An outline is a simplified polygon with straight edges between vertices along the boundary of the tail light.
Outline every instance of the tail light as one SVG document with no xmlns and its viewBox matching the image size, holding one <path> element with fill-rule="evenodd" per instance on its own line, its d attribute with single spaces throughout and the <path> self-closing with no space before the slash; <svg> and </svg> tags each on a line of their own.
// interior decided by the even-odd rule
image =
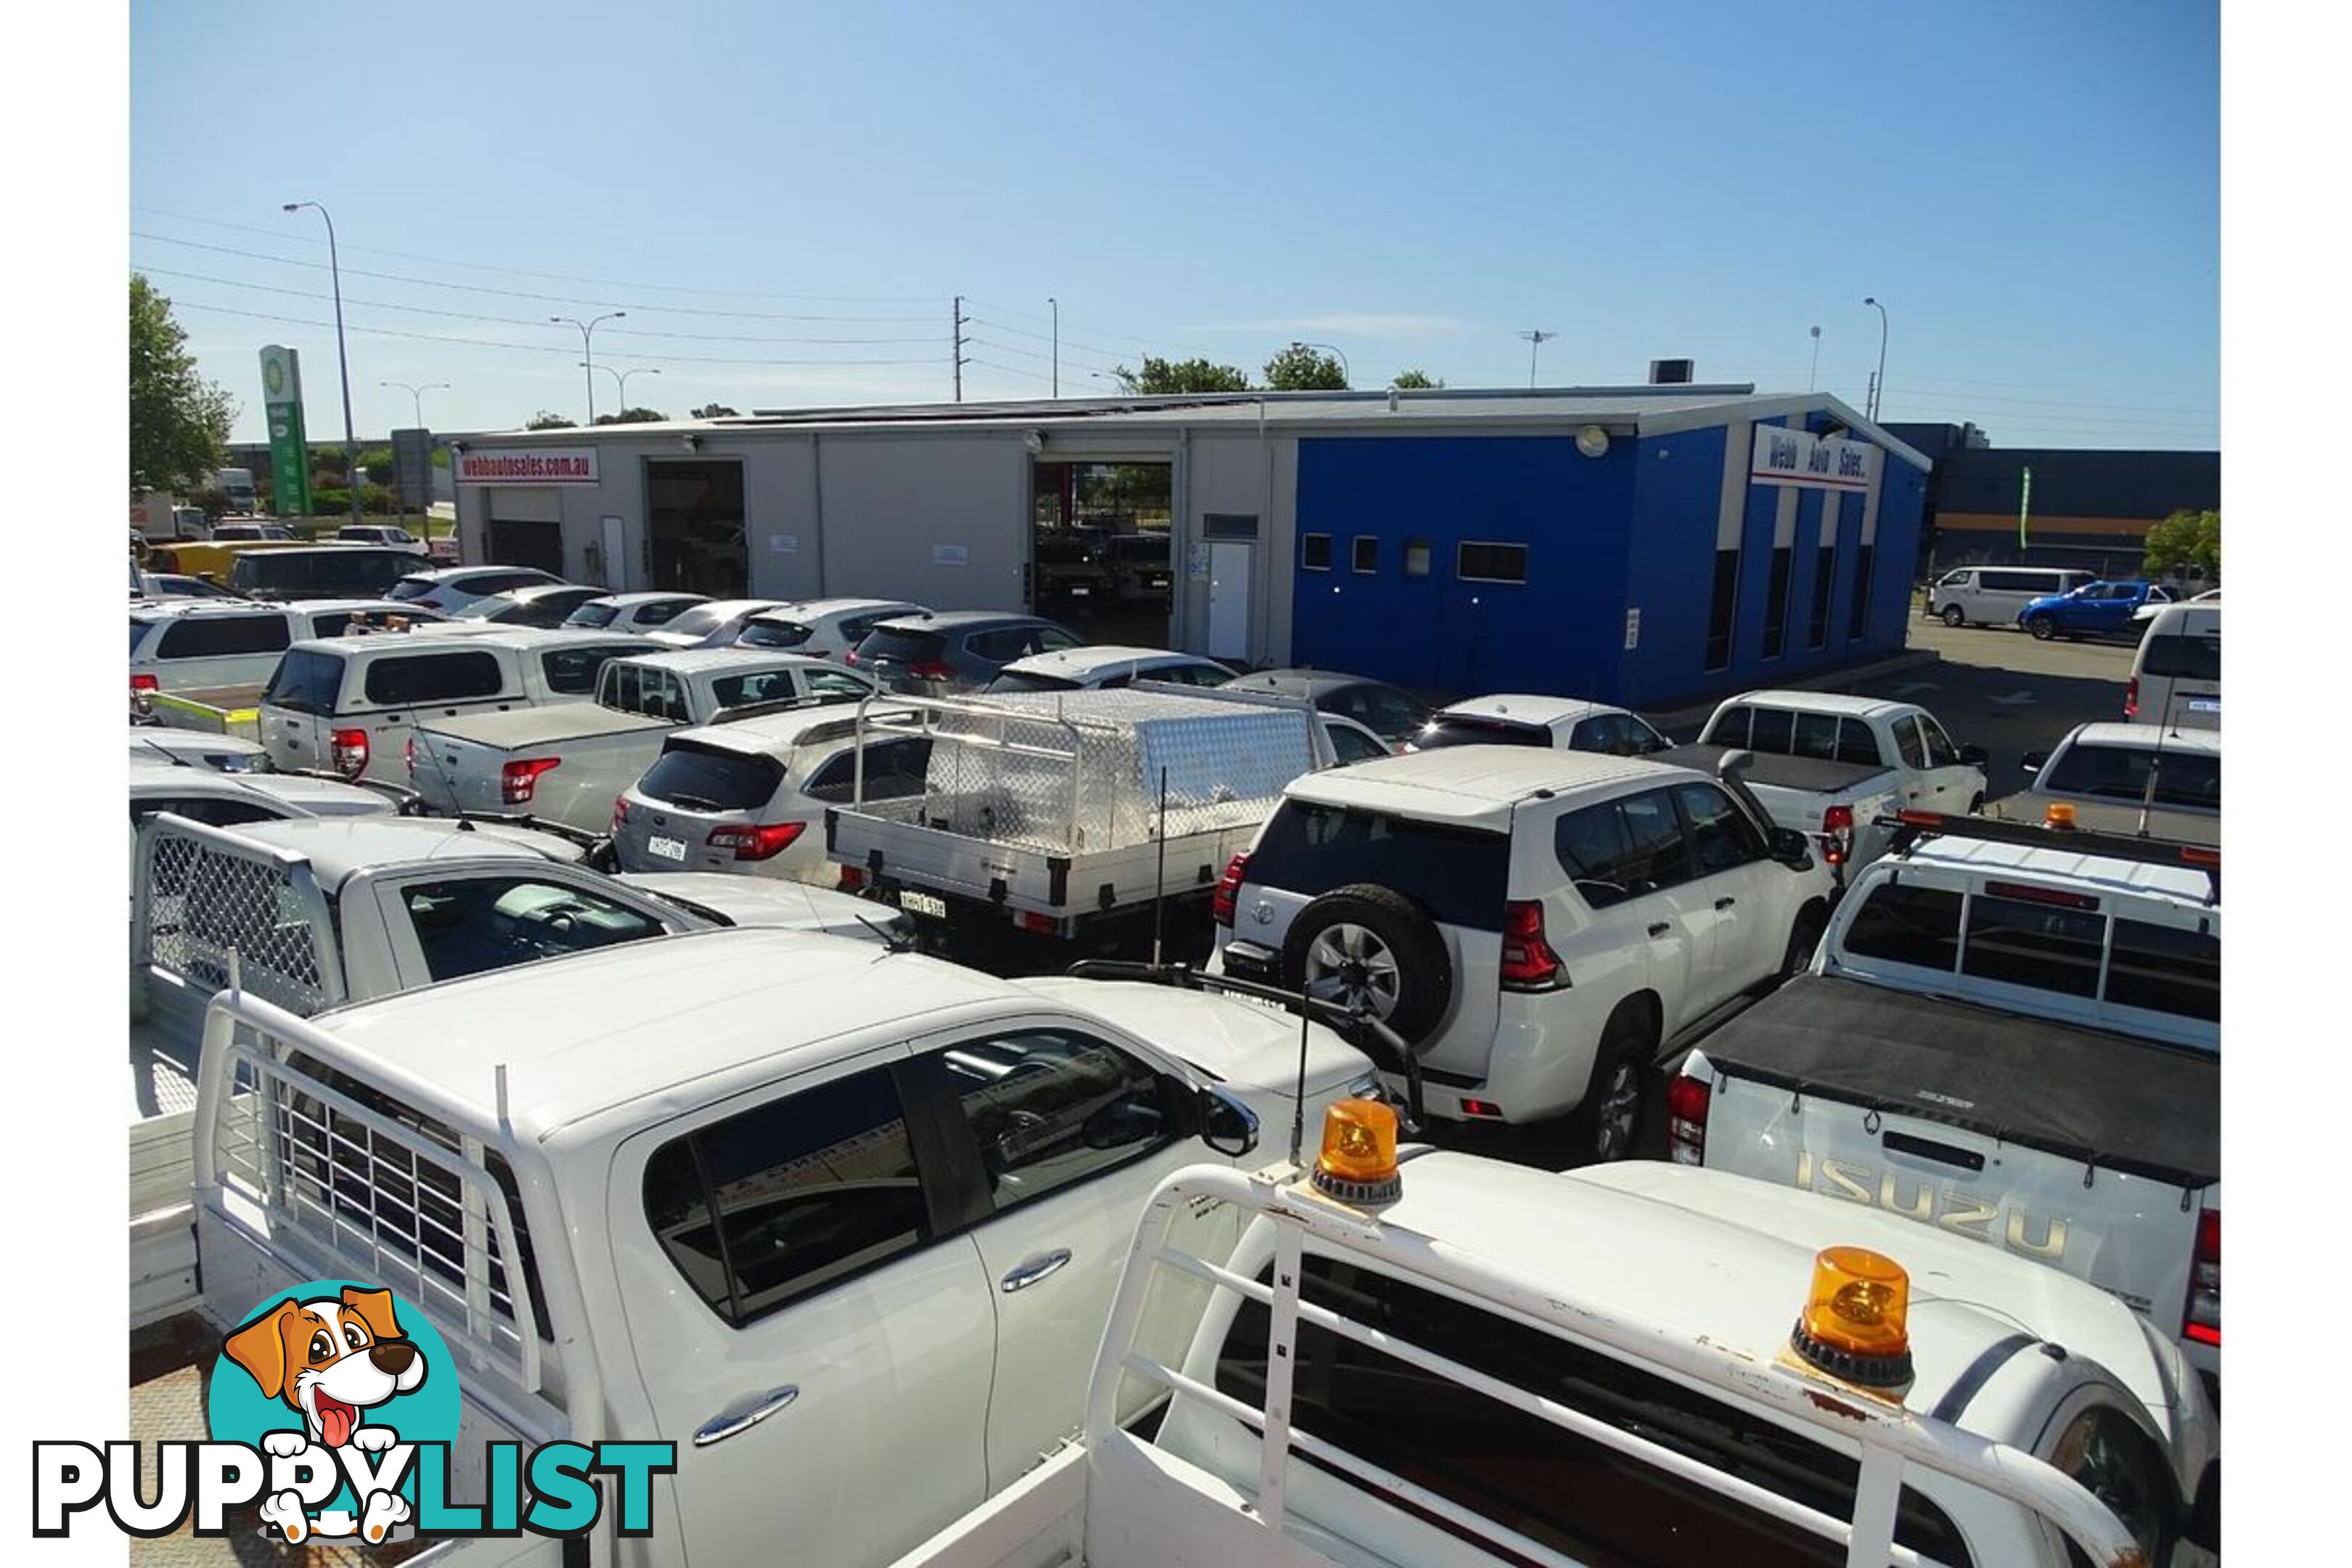
<svg viewBox="0 0 2352 1568">
<path fill-rule="evenodd" d="M 852 666 L 857 665 L 861 662 L 855 648 L 848 648 L 844 651 L 843 658 L 845 664 Z"/>
<path fill-rule="evenodd" d="M 550 757 L 515 760 L 505 763 L 500 770 L 500 790 L 502 801 L 509 805 L 526 805 L 534 797 L 537 778 L 560 765 L 560 759 Z"/>
<path fill-rule="evenodd" d="M 2135 719 L 2138 711 L 2139 678 L 2135 674 L 2127 681 L 2123 708 L 2124 714 L 2126 721 Z"/>
<path fill-rule="evenodd" d="M 798 820 L 775 824 L 719 826 L 711 830 L 707 838 L 709 847 L 731 849 L 735 859 L 740 861 L 762 861 L 772 858 L 795 842 L 804 830 L 806 824 Z"/>
<path fill-rule="evenodd" d="M 1847 805 L 1834 805 L 1824 809 L 1822 826 L 1824 861 L 1833 867 L 1843 865 L 1849 858 L 1853 823 L 1853 807 Z"/>
<path fill-rule="evenodd" d="M 416 744 L 413 733 L 404 743 L 404 770 L 413 781 L 416 772 Z"/>
<path fill-rule="evenodd" d="M 2183 1332 L 2191 1342 L 2219 1349 L 2221 1342 L 2221 1212 L 2212 1208 L 2200 1214 L 2194 1247 L 2190 1287 Z"/>
<path fill-rule="evenodd" d="M 152 673 L 132 673 L 129 679 L 130 690 L 153 692 L 160 689 L 158 677 Z"/>
<path fill-rule="evenodd" d="M 331 761 L 332 768 L 346 778 L 356 778 L 365 772 L 369 763 L 371 751 L 368 732 L 362 729 L 341 729 L 333 731 L 331 740 Z"/>
<path fill-rule="evenodd" d="M 1669 1154 L 1674 1163 L 1694 1165 L 1703 1165 L 1706 1124 L 1711 1098 L 1711 1087 L 1705 1079 L 1679 1074 L 1669 1079 L 1666 1088 Z"/>
<path fill-rule="evenodd" d="M 912 662 L 908 666 L 909 675 L 916 679 L 935 681 L 947 681 L 953 679 L 953 670 L 948 663 L 940 660 L 920 660 Z"/>
<path fill-rule="evenodd" d="M 615 797 L 613 806 L 611 817 L 611 827 L 615 834 L 626 824 L 629 815 L 628 804 L 625 795 Z"/>
<path fill-rule="evenodd" d="M 1014 917 L 1014 923 L 1019 929 L 1038 934 L 1054 935 L 1058 933 L 1058 923 L 1054 917 L 1039 912 L 1024 910 L 1017 911 Z"/>
<path fill-rule="evenodd" d="M 861 890 L 866 886 L 866 873 L 863 868 L 845 866 L 841 868 L 838 882 L 839 891 L 855 892 Z"/>
<path fill-rule="evenodd" d="M 1213 921 L 1215 924 L 1229 928 L 1234 925 L 1238 892 L 1246 877 L 1250 856 L 1244 853 L 1233 855 L 1213 888 L 1212 901 Z"/>
<path fill-rule="evenodd" d="M 1550 990 L 1566 984 L 1561 960 L 1548 944 L 1540 900 L 1514 900 L 1507 903 L 1501 952 L 1500 974 L 1502 989 L 1517 991 Z"/>
</svg>

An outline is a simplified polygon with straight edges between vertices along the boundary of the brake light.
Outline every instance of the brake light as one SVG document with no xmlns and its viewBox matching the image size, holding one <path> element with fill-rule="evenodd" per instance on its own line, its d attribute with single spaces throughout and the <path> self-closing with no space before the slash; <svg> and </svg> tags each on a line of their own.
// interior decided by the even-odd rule
<svg viewBox="0 0 2352 1568">
<path fill-rule="evenodd" d="M 1460 1103 L 1465 1116 L 1498 1120 L 1503 1118 L 1503 1110 L 1497 1103 L 1475 1098 L 1464 1098 Z"/>
<path fill-rule="evenodd" d="M 1711 1087 L 1706 1080 L 1683 1074 L 1669 1079 L 1666 1088 L 1669 1153 L 1674 1163 L 1694 1165 L 1703 1165 L 1706 1122 L 1711 1100 Z"/>
<path fill-rule="evenodd" d="M 363 773 L 370 761 L 370 740 L 364 729 L 344 729 L 333 731 L 331 740 L 331 762 L 334 770 L 347 778 L 355 778 Z"/>
<path fill-rule="evenodd" d="M 760 861 L 772 858 L 795 842 L 804 830 L 806 824 L 798 820 L 774 824 L 718 826 L 712 829 L 705 841 L 709 847 L 732 849 L 734 859 L 740 861 Z"/>
<path fill-rule="evenodd" d="M 2136 674 L 2128 679 L 2123 707 L 2125 718 L 2128 721 L 2136 718 L 2138 711 L 2139 679 Z"/>
<path fill-rule="evenodd" d="M 2190 1288 L 2184 1325 L 2185 1335 L 2194 1342 L 2219 1348 L 2221 1342 L 2221 1212 L 2212 1208 L 2200 1214 L 2193 1252 Z"/>
<path fill-rule="evenodd" d="M 133 691 L 155 691 L 160 689 L 159 679 L 157 676 L 152 673 L 132 673 L 129 679 L 130 689 Z"/>
<path fill-rule="evenodd" d="M 853 892 L 862 889 L 866 884 L 866 873 L 862 868 L 845 866 L 841 868 L 838 883 L 838 890 Z"/>
<path fill-rule="evenodd" d="M 628 804 L 625 795 L 615 796 L 611 816 L 611 826 L 615 833 L 627 822 L 629 815 Z"/>
<path fill-rule="evenodd" d="M 415 742 L 413 733 L 404 743 L 404 763 L 405 771 L 413 781 L 416 771 L 415 756 L 416 752 Z"/>
<path fill-rule="evenodd" d="M 501 800 L 510 805 L 527 804 L 534 797 L 537 778 L 560 765 L 560 759 L 550 757 L 509 761 L 502 765 L 500 774 Z"/>
<path fill-rule="evenodd" d="M 860 663 L 858 656 L 855 648 L 845 649 L 843 657 L 847 665 L 855 666 Z"/>
<path fill-rule="evenodd" d="M 2034 885 L 1989 879 L 1985 885 L 1986 895 L 2077 910 L 2097 911 L 2101 902 L 2099 897 Z"/>
<path fill-rule="evenodd" d="M 1250 858 L 1246 853 L 1233 855 L 1213 888 L 1212 901 L 1213 921 L 1215 924 L 1230 928 L 1235 924 L 1238 891 L 1245 879 Z"/>
<path fill-rule="evenodd" d="M 1507 904 L 1501 952 L 1500 974 L 1502 989 L 1518 991 L 1554 989 L 1566 983 L 1561 961 L 1548 944 L 1540 900 L 1513 900 Z"/>
<path fill-rule="evenodd" d="M 1019 929 L 1039 934 L 1053 935 L 1058 933 L 1058 924 L 1053 916 L 1034 911 L 1023 910 L 1015 913 L 1014 923 Z"/>
<path fill-rule="evenodd" d="M 947 662 L 940 660 L 912 661 L 908 666 L 908 673 L 914 678 L 927 680 L 946 681 L 953 679 L 953 670 Z"/>
<path fill-rule="evenodd" d="M 1833 805 L 1824 809 L 1822 826 L 1824 861 L 1833 867 L 1843 865 L 1849 858 L 1854 814 L 1850 805 Z"/>
</svg>

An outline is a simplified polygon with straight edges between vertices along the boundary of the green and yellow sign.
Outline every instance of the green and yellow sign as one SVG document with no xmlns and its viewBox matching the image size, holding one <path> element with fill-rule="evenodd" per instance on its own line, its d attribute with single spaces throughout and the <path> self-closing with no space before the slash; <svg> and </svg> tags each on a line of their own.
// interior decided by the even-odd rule
<svg viewBox="0 0 2352 1568">
<path fill-rule="evenodd" d="M 270 344 L 260 351 L 265 410 L 269 434 L 274 489 L 274 510 L 278 516 L 309 516 L 312 508 L 297 350 Z"/>
</svg>

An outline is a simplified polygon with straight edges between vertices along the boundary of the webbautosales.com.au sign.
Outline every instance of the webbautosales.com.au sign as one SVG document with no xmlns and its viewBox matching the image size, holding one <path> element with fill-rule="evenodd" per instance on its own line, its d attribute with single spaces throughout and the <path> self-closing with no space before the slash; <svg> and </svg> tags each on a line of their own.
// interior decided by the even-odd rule
<svg viewBox="0 0 2352 1568">
<path fill-rule="evenodd" d="M 457 483 L 482 485 L 526 485 L 597 482 L 597 454 L 593 448 L 585 451 L 556 452 L 522 449 L 472 450 L 456 455 Z"/>
</svg>

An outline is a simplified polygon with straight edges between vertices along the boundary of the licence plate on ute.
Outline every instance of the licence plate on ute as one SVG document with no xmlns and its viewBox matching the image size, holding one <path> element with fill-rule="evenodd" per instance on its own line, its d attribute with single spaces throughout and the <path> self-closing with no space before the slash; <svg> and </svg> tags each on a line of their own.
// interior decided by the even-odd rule
<svg viewBox="0 0 2352 1568">
<path fill-rule="evenodd" d="M 2221 711 L 2221 702 L 2219 699 L 2192 699 L 2188 704 L 2188 710 L 2191 712 L 2203 713 L 2217 713 Z"/>
<path fill-rule="evenodd" d="M 687 858 L 687 843 L 682 839 L 655 835 L 648 837 L 646 848 L 649 854 L 682 863 Z"/>
<path fill-rule="evenodd" d="M 913 890 L 902 890 L 899 895 L 899 907 L 904 912 L 939 920 L 946 920 L 948 911 L 944 900 L 929 894 Z"/>
</svg>

